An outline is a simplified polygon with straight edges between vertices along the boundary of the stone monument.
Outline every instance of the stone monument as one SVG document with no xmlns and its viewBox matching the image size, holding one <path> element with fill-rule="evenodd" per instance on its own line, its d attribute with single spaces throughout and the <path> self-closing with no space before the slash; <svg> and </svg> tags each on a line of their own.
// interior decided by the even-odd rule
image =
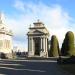
<svg viewBox="0 0 75 75">
<path fill-rule="evenodd" d="M 12 51 L 13 47 L 12 42 L 12 35 L 13 35 L 11 30 L 9 30 L 5 23 L 5 17 L 3 13 L 0 13 L 0 57 L 2 57 L 1 54 L 4 54 L 6 58 L 12 58 Z"/>
<path fill-rule="evenodd" d="M 33 23 L 34 25 L 34 27 L 30 27 L 29 30 L 28 34 L 27 32 L 28 38 L 28 56 L 31 57 L 37 57 L 35 56 L 44 57 L 48 57 L 48 42 L 49 32 L 46 28 L 43 23 L 38 20 L 37 22 Z"/>
</svg>

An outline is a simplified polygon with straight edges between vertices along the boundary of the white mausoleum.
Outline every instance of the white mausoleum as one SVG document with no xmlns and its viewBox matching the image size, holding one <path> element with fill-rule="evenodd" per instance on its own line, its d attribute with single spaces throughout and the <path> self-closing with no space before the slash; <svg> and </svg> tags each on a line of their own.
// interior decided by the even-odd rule
<svg viewBox="0 0 75 75">
<path fill-rule="evenodd" d="M 38 20 L 37 22 L 33 23 L 34 25 L 34 27 L 30 27 L 29 30 L 28 34 L 27 32 L 28 38 L 28 56 L 31 57 L 39 56 L 40 57 L 48 57 L 48 41 L 49 33 L 47 29 L 46 28 L 43 23 Z"/>
<path fill-rule="evenodd" d="M 12 51 L 13 47 L 12 42 L 12 31 L 8 29 L 8 28 L 5 23 L 5 21 L 4 14 L 0 13 L 0 53 L 4 53 L 6 57 L 11 58 L 12 58 Z"/>
</svg>

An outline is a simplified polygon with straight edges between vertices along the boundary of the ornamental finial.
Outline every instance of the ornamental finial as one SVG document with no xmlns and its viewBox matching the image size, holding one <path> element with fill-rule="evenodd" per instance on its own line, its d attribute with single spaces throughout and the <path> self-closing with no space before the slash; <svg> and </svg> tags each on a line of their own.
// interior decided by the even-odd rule
<svg viewBox="0 0 75 75">
<path fill-rule="evenodd" d="M 37 21 L 38 22 L 40 22 L 39 18 Z"/>
<path fill-rule="evenodd" d="M 4 23 L 5 19 L 5 17 L 3 13 L 1 11 L 0 14 L 0 23 Z"/>
</svg>

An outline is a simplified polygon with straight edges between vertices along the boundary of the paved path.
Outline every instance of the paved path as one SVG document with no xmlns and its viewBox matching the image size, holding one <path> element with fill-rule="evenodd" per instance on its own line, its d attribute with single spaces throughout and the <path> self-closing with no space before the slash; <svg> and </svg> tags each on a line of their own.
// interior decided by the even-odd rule
<svg viewBox="0 0 75 75">
<path fill-rule="evenodd" d="M 47 60 L 49 61 L 44 60 L 46 61 L 42 60 L 16 60 L 12 61 L 8 60 L 0 60 L 0 74 L 7 75 L 73 75 L 68 73 L 68 72 L 62 70 L 59 65 L 58 65 L 56 61 L 51 61 Z"/>
</svg>

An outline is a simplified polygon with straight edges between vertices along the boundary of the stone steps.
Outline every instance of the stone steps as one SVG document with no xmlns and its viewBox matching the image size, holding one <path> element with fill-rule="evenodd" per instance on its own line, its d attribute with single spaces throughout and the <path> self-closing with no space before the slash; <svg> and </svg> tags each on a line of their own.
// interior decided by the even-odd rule
<svg viewBox="0 0 75 75">
<path fill-rule="evenodd" d="M 53 57 L 43 58 L 45 57 L 34 56 L 36 57 L 28 57 L 25 59 L 30 60 L 57 60 L 57 58 Z"/>
</svg>

